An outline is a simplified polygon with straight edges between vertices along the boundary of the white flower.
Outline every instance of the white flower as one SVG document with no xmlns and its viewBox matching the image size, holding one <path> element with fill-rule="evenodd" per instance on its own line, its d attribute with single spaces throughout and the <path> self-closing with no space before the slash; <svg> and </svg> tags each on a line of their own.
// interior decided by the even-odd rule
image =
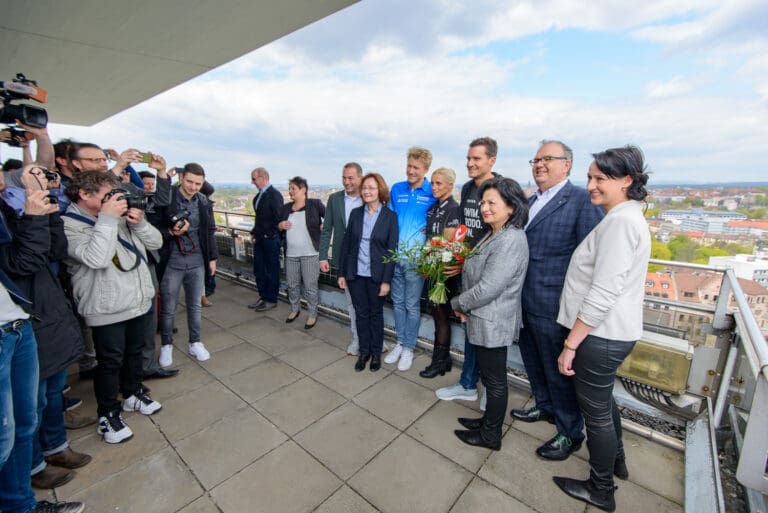
<svg viewBox="0 0 768 513">
<path fill-rule="evenodd" d="M 441 252 L 441 261 L 444 263 L 450 263 L 453 259 L 453 254 L 449 251 L 445 251 Z"/>
</svg>

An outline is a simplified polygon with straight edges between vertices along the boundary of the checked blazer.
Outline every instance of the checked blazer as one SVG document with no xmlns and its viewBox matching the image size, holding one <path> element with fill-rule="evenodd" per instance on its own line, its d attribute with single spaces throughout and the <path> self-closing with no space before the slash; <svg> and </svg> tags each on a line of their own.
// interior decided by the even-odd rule
<svg viewBox="0 0 768 513">
<path fill-rule="evenodd" d="M 522 304 L 524 312 L 538 316 L 556 319 L 558 314 L 560 297 L 571 256 L 576 247 L 600 221 L 604 215 L 602 208 L 592 205 L 589 194 L 586 190 L 575 186 L 569 181 L 565 185 L 530 222 L 525 229 L 529 248 L 529 263 L 522 294 Z M 535 199 L 535 195 L 528 199 L 531 205 Z"/>
</svg>

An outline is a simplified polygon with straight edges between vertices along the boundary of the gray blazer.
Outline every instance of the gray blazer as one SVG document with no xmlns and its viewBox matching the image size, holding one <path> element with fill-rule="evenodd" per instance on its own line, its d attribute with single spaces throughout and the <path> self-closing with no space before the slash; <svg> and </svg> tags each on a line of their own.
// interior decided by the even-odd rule
<svg viewBox="0 0 768 513">
<path fill-rule="evenodd" d="M 452 309 L 463 312 L 467 317 L 467 337 L 472 344 L 489 348 L 508 346 L 518 338 L 521 322 L 521 294 L 528 264 L 528 247 L 524 230 L 508 227 L 502 229 L 494 236 L 489 233 L 476 245 L 477 251 L 465 261 L 462 273 L 463 292 L 451 300 Z"/>
</svg>

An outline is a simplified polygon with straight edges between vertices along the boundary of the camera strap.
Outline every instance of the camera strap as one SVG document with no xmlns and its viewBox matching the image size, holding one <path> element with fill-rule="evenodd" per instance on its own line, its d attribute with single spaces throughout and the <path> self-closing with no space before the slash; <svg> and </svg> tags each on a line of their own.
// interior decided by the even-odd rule
<svg viewBox="0 0 768 513">
<path fill-rule="evenodd" d="M 141 261 L 147 263 L 146 258 L 136 246 L 130 242 L 122 238 L 118 234 L 118 242 L 124 247 L 136 255 L 136 260 L 133 266 L 129 269 L 124 269 L 117 258 L 117 254 L 113 259 L 113 263 L 122 271 L 127 272 L 134 270 L 139 266 Z M 70 212 L 67 212 L 62 215 L 82 222 L 94 227 L 96 222 L 84 216 Z"/>
</svg>

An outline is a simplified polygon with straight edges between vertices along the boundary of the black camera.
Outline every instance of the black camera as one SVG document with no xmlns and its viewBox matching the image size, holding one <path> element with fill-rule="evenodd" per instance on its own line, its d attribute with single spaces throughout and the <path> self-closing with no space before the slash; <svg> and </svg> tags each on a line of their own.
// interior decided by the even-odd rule
<svg viewBox="0 0 768 513">
<path fill-rule="evenodd" d="M 173 216 L 170 219 L 172 229 L 178 230 L 182 228 L 184 224 L 184 221 L 188 220 L 191 214 L 189 210 L 184 209 L 179 211 Z"/>
<path fill-rule="evenodd" d="M 0 111 L 0 123 L 13 124 L 18 120 L 29 126 L 43 128 L 47 127 L 48 117 L 45 109 L 27 104 L 13 104 L 14 101 L 31 99 L 45 104 L 47 98 L 47 92 L 37 86 L 37 82 L 26 78 L 23 74 L 19 73 L 11 82 L 0 82 L 0 97 L 5 105 Z"/>
<path fill-rule="evenodd" d="M 154 213 L 153 206 L 154 193 L 147 193 L 133 194 L 125 189 L 119 188 L 115 188 L 105 195 L 102 202 L 107 202 L 114 194 L 121 194 L 120 199 L 125 199 L 127 203 L 128 208 L 136 208 L 150 213 Z"/>
</svg>

